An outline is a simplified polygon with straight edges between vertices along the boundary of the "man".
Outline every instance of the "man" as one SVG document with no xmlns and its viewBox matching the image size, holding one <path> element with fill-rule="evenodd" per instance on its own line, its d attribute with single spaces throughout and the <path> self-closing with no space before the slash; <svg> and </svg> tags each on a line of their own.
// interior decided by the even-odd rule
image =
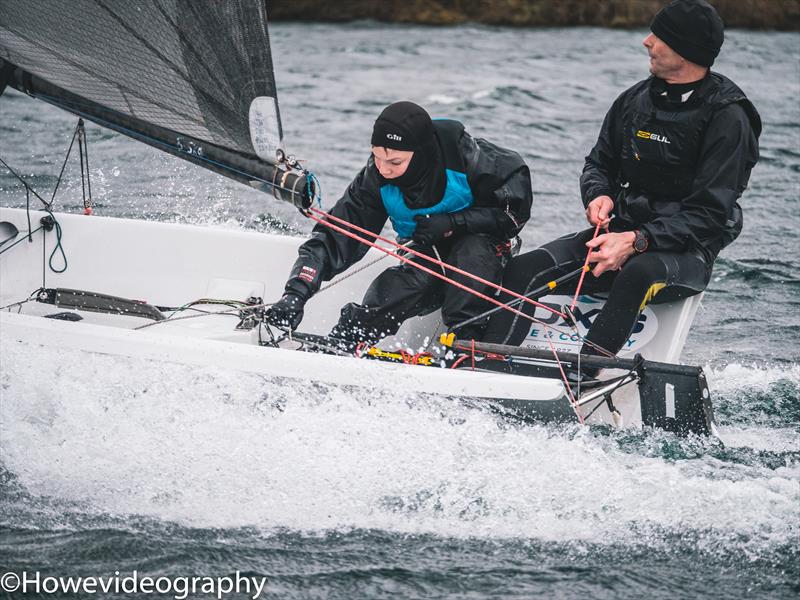
<svg viewBox="0 0 800 600">
<path fill-rule="evenodd" d="M 372 155 L 329 214 L 378 234 L 389 218 L 400 240 L 413 240 L 415 249 L 429 256 L 439 257 L 448 264 L 493 282 L 500 281 L 511 243 L 531 214 L 532 193 L 529 169 L 518 154 L 468 134 L 461 123 L 451 120 L 432 121 L 426 110 L 411 102 L 399 102 L 386 107 L 375 122 L 372 135 Z M 473 294 L 446 283 L 405 262 L 386 270 L 371 283 L 361 304 L 347 304 L 331 334 L 347 349 L 361 342 L 373 343 L 396 332 L 404 320 L 441 308 L 444 322 L 448 327 L 484 312 L 487 303 Z M 366 254 L 368 246 L 318 223 L 310 239 L 302 245 L 282 298 L 265 313 L 268 323 L 295 330 L 303 317 L 304 304 L 320 287 L 321 283 L 343 272 Z M 446 275 L 481 293 L 493 292 L 477 282 L 449 271 Z M 461 337 L 477 337 L 485 327 L 485 319 L 460 332 Z M 441 268 L 409 254 L 412 261 L 437 271 Z"/>
<path fill-rule="evenodd" d="M 703 0 L 675 0 L 657 14 L 643 43 L 649 55 L 651 77 L 629 88 L 616 99 L 604 120 L 597 143 L 587 157 L 580 183 L 587 221 L 606 230 L 592 240 L 595 227 L 563 237 L 511 261 L 504 277 L 504 286 L 521 294 L 535 289 L 551 279 L 580 267 L 591 250 L 592 275 L 587 276 L 582 289 L 588 292 L 610 292 L 606 304 L 590 328 L 580 352 L 597 355 L 603 349 L 615 355 L 623 346 L 648 301 L 667 302 L 701 292 L 709 282 L 713 263 L 719 251 L 737 237 L 742 227 L 742 212 L 738 202 L 758 158 L 759 114 L 744 94 L 730 79 L 709 70 L 723 43 L 723 23 L 713 7 Z M 506 313 L 493 317 L 483 341 L 520 344 L 527 334 L 530 322 Z M 597 372 L 587 369 L 583 375 L 594 376 Z"/>
</svg>

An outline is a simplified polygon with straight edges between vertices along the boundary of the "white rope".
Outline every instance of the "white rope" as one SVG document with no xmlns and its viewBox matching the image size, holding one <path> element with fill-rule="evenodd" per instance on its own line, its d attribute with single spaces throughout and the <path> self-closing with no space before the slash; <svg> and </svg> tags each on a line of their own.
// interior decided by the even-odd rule
<svg viewBox="0 0 800 600">
<path fill-rule="evenodd" d="M 334 286 L 364 270 L 383 260 L 389 256 L 388 254 L 383 254 L 383 255 L 364 265 L 359 268 L 339 277 L 326 285 L 321 287 L 316 294 L 318 294 Z M 413 242 L 410 240 L 402 245 L 402 247 L 407 247 Z"/>
</svg>

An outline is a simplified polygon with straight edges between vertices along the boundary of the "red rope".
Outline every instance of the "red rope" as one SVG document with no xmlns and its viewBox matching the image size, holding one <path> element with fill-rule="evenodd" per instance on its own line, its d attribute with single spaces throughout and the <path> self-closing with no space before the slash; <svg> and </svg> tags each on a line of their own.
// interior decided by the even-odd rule
<svg viewBox="0 0 800 600">
<path fill-rule="evenodd" d="M 315 213 L 333 221 L 344 225 L 362 234 L 366 234 L 391 245 L 397 248 L 401 248 L 418 257 L 426 259 L 430 262 L 481 283 L 501 292 L 543 309 L 563 318 L 567 316 L 549 306 L 548 306 L 503 287 L 495 283 L 431 257 L 412 248 L 404 246 L 394 241 L 330 214 L 311 207 L 309 211 Z M 370 246 L 377 247 L 371 243 L 367 242 Z"/>
<path fill-rule="evenodd" d="M 559 360 L 557 352 L 551 340 L 548 340 L 551 350 L 556 360 L 561 376 L 563 382 L 568 395 L 569 401 L 581 425 L 584 425 L 584 419 L 580 411 L 580 408 L 577 402 L 570 386 L 562 365 L 561 361 Z"/>
<path fill-rule="evenodd" d="M 587 269 L 585 268 L 588 266 L 592 251 L 592 249 L 589 249 L 584 264 L 584 268 L 581 273 L 574 297 L 570 306 L 570 311 L 574 310 L 575 306 L 583 284 Z M 602 225 L 598 222 L 593 235 L 592 240 L 594 240 L 598 235 L 601 226 Z"/>
<path fill-rule="evenodd" d="M 413 364 L 418 365 L 416 364 L 420 364 L 420 360 L 424 358 L 432 358 L 433 354 L 426 352 L 422 352 L 414 355 L 413 360 Z"/>
<path fill-rule="evenodd" d="M 474 337 L 471 341 L 471 365 L 473 371 L 475 368 L 475 342 Z"/>
<path fill-rule="evenodd" d="M 537 319 L 503 303 L 498 300 L 468 287 L 456 281 L 411 260 L 397 253 L 382 247 L 353 233 L 349 232 L 334 224 L 323 220 L 309 213 L 309 218 L 340 233 L 376 249 L 405 263 L 411 264 L 415 267 L 452 285 L 506 310 L 531 321 L 538 324 L 545 325 Z"/>
<path fill-rule="evenodd" d="M 469 358 L 468 354 L 464 354 L 457 359 L 451 367 L 451 369 L 455 369 L 456 368 L 463 362 Z"/>
<path fill-rule="evenodd" d="M 403 262 L 409 264 L 454 286 L 517 315 L 546 327 L 547 325 L 532 317 L 497 300 L 479 292 L 422 265 L 415 263 L 406 257 L 383 247 L 379 245 L 312 214 L 317 213 L 328 219 L 340 222 L 358 231 L 366 233 L 399 248 L 403 246 L 395 242 L 314 208 L 309 208 L 308 217 L 320 224 L 378 250 Z M 580 423 L 584 424 L 584 420 L 568 382 L 567 378 L 552 341 L 548 340 L 552 351 L 557 363 L 572 406 Z M 457 269 L 411 249 L 403 247 L 411 253 L 415 255 L 424 257 L 444 267 L 450 268 L 491 286 L 513 295 L 513 293 L 464 271 Z M 472 370 L 475 368 L 475 341 L 473 338 L 471 345 Z M 547 307 L 550 311 L 565 318 L 565 315 Z M 452 369 L 463 361 L 458 359 Z M 599 229 L 599 224 L 594 234 L 596 235 Z M 531 299 L 519 296 L 527 301 Z M 582 273 L 581 283 L 585 273 Z M 403 351 L 403 360 L 406 362 Z"/>
</svg>

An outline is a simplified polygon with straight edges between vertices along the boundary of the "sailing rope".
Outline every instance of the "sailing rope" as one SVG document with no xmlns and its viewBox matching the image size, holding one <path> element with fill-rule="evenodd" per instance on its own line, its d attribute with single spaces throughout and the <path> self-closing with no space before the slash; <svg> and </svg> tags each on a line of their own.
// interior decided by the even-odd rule
<svg viewBox="0 0 800 600">
<path fill-rule="evenodd" d="M 611 399 L 611 395 L 622 386 L 630 382 L 629 379 L 633 374 L 640 378 L 639 372 L 644 362 L 643 356 L 637 353 L 634 358 L 634 364 L 628 372 L 622 375 L 604 382 L 607 385 L 615 384 L 613 388 L 604 393 L 600 400 L 589 412 L 585 418 L 587 419 L 592 416 L 603 403 L 606 403 L 610 413 L 615 421 L 622 416 L 620 412 L 615 407 Z"/>
<path fill-rule="evenodd" d="M 442 274 L 436 272 L 401 255 L 342 228 L 335 224 L 337 222 L 347 226 L 359 233 L 363 233 L 396 247 L 400 247 L 398 243 L 320 210 L 309 207 L 306 212 L 307 216 L 319 224 L 324 226 L 382 252 L 438 278 L 447 283 L 474 295 L 499 307 L 540 325 L 547 330 L 549 326 L 543 322 L 496 299 L 468 287 Z M 498 285 L 421 253 L 411 248 L 406 250 L 415 256 L 422 257 L 442 268 L 446 267 L 467 277 L 513 296 L 517 299 L 543 308 L 563 318 L 567 317 L 558 311 Z M 580 423 L 585 423 L 580 409 L 552 340 L 548 339 L 549 345 L 559 369 L 571 405 Z M 472 368 L 475 368 L 475 352 L 473 346 L 472 357 Z"/>
<path fill-rule="evenodd" d="M 589 249 L 583 267 L 573 300 L 570 305 L 570 311 L 574 311 L 584 281 L 586 272 L 588 267 L 592 252 L 592 249 Z M 601 222 L 598 222 L 595 229 L 592 239 L 593 240 L 597 237 L 601 226 Z"/>
<path fill-rule="evenodd" d="M 408 253 L 439 266 L 443 271 L 442 275 L 435 275 L 446 282 L 486 299 L 485 295 L 464 286 L 444 274 L 444 268 L 457 273 L 533 306 L 541 308 L 562 318 L 566 318 L 565 314 L 553 308 L 526 297 L 506 288 L 418 251 L 411 247 L 404 246 L 395 241 L 370 231 L 333 215 L 314 208 L 308 208 L 308 217 L 319 223 L 360 242 L 400 259 L 405 262 L 430 274 L 431 270 L 386 249 L 377 244 L 334 225 L 333 223 L 344 225 L 360 233 L 365 234 L 396 248 L 404 248 Z M 498 301 L 492 300 L 495 305 L 510 308 Z"/>
<path fill-rule="evenodd" d="M 93 214 L 93 205 L 91 189 L 88 149 L 88 145 L 84 126 L 83 119 L 79 119 L 78 126 L 78 143 L 80 159 L 82 189 L 84 209 L 84 214 L 88 216 Z M 85 162 L 85 176 L 84 173 L 84 160 Z M 87 195 L 87 187 L 88 189 L 88 198 Z"/>
<path fill-rule="evenodd" d="M 28 232 L 26 237 L 29 242 L 33 241 L 33 234 L 41 230 L 50 231 L 55 229 L 56 239 L 56 244 L 46 263 L 54 273 L 64 273 L 69 265 L 62 244 L 62 227 L 51 210 L 61 183 L 67 163 L 77 138 L 80 155 L 81 178 L 84 209 L 84 214 L 88 215 L 92 214 L 91 184 L 88 157 L 88 147 L 83 119 L 79 118 L 68 148 L 49 202 L 36 192 L 10 165 L 0 158 L 0 163 L 17 179 L 22 183 L 26 192 L 26 212 L 28 223 Z M 32 229 L 30 218 L 30 200 L 31 192 L 43 205 L 43 209 L 48 215 L 42 218 L 40 227 Z M 63 267 L 55 268 L 52 260 L 59 251 L 63 261 Z M 25 238 L 21 239 L 0 251 L 0 255 L 9 250 Z M 46 274 L 45 265 L 43 264 L 42 287 L 46 287 Z M 45 247 L 43 243 L 43 253 Z"/>
<path fill-rule="evenodd" d="M 504 303 L 491 299 L 489 300 L 496 306 L 484 315 L 499 310 L 505 310 L 521 316 L 541 326 L 546 330 L 550 329 L 563 334 L 562 330 L 551 326 L 534 317 L 515 310 L 513 306 L 525 302 L 533 306 L 541 308 L 558 316 L 568 322 L 567 315 L 551 307 L 486 280 L 417 251 L 412 248 L 408 248 L 408 252 L 425 259 L 434 264 L 439 265 L 443 272 L 443 276 L 435 275 L 440 279 L 484 299 L 487 298 L 476 291 L 465 287 L 444 275 L 444 268 L 452 270 L 467 277 L 494 288 L 515 298 L 514 302 Z M 329 219 L 398 248 L 403 247 L 396 242 L 367 230 L 345 220 L 316 209 L 310 208 L 304 214 L 315 221 L 362 243 L 405 261 L 409 264 L 431 274 L 431 271 L 421 265 L 403 258 L 368 240 L 339 228 L 321 219 Z M 580 341 L 595 349 L 601 354 L 611 356 L 615 354 L 580 336 L 575 325 L 573 329 Z M 558 283 L 573 275 L 569 274 L 563 278 L 547 284 L 550 289 L 554 289 Z M 472 320 L 468 320 L 457 325 L 453 329 L 458 329 Z M 585 264 L 580 270 L 583 275 L 588 268 Z M 312 212 L 323 218 L 315 217 Z"/>
<path fill-rule="evenodd" d="M 377 263 L 386 259 L 389 255 L 384 254 L 356 269 L 350 271 L 346 274 L 339 277 L 327 284 L 321 287 L 318 293 L 324 291 L 365 270 Z M 402 245 L 403 249 L 413 242 L 409 241 Z"/>
<path fill-rule="evenodd" d="M 551 339 L 548 338 L 548 342 L 561 376 L 562 381 L 567 392 L 570 404 L 577 417 L 580 424 L 584 425 L 584 418 L 580 410 L 580 407 L 564 370 L 562 361 L 558 358 L 558 353 Z M 578 387 L 578 396 L 580 392 Z"/>
<path fill-rule="evenodd" d="M 411 259 L 392 251 L 344 229 L 333 223 L 318 217 L 312 213 L 327 214 L 312 208 L 309 211 L 309 218 L 331 229 L 376 249 L 407 264 L 411 264 L 416 268 L 445 282 L 482 299 L 505 309 L 524 318 L 543 325 L 544 323 L 487 295 L 472 289 L 463 284 L 420 264 L 414 263 Z M 447 265 L 444 266 L 471 277 L 477 281 L 490 283 L 483 279 Z M 405 248 L 412 254 L 424 256 L 410 248 Z M 378 239 L 386 240 L 387 239 L 367 231 Z M 556 310 L 547 308 L 553 312 L 560 314 Z M 399 245 L 390 240 L 390 244 Z M 427 257 L 434 262 L 439 262 L 434 259 Z M 355 230 L 361 229 L 354 225 Z M 492 284 L 493 287 L 501 288 Z"/>
<path fill-rule="evenodd" d="M 0 255 L 9 250 L 25 239 L 33 243 L 33 234 L 41 230 L 50 231 L 56 229 L 56 242 L 47 264 L 54 273 L 62 273 L 66 271 L 68 264 L 67 258 L 62 245 L 62 229 L 51 209 L 52 201 L 48 202 L 41 196 L 17 173 L 0 157 L 0 163 L 16 178 L 22 183 L 26 192 L 26 212 L 28 224 L 28 233 L 18 241 L 0 250 Z M 40 227 L 32 229 L 30 217 L 30 200 L 31 192 L 43 205 L 43 211 L 48 214 L 40 220 Z M 60 252 L 65 266 L 57 270 L 53 265 L 53 259 L 58 251 Z M 45 266 L 43 257 L 43 280 L 42 287 L 46 287 Z M 43 242 L 43 254 L 46 246 Z M 56 185 L 57 190 L 61 175 Z M 53 197 L 56 195 L 54 190 Z"/>
</svg>

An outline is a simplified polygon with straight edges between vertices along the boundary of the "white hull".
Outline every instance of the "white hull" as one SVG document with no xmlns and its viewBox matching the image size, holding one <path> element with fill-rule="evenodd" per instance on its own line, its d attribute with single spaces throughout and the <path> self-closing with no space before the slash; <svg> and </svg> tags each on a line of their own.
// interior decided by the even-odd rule
<svg viewBox="0 0 800 600">
<path fill-rule="evenodd" d="M 280 296 L 301 239 L 233 230 L 65 214 L 55 215 L 62 228 L 62 243 L 69 267 L 61 274 L 42 268 L 43 256 L 50 257 L 56 242 L 55 232 L 40 232 L 0 255 L 0 307 L 24 300 L 40 288 L 69 288 L 146 301 L 153 306 L 179 306 L 203 298 L 243 301 L 254 295 L 269 303 Z M 138 330 L 132 328 L 153 322 L 137 317 L 78 311 L 83 320 L 70 322 L 43 317 L 66 311 L 49 304 L 29 302 L 0 313 L 0 329 L 4 352 L 13 351 L 12 342 L 202 366 L 208 366 L 337 385 L 353 385 L 502 402 L 524 412 L 569 415 L 563 385 L 557 380 L 472 371 L 421 367 L 259 346 L 253 331 L 236 330 L 237 316 L 225 315 L 178 320 Z M 646 339 L 634 340 L 630 352 L 640 352 L 645 358 L 666 362 L 677 362 L 699 301 L 697 297 L 684 302 L 653 307 L 650 322 L 659 326 L 646 331 Z M 313 298 L 307 305 L 303 331 L 325 335 L 337 320 L 340 307 L 347 302 L 360 300 L 369 282 L 394 259 L 387 258 Z M 441 324 L 436 314 L 407 322 L 394 339 L 379 344 L 388 350 L 398 345 L 419 350 L 440 332 Z M 641 408 L 635 385 L 614 393 L 614 401 L 628 425 L 641 424 Z M 27 233 L 27 215 L 24 210 L 1 208 L 0 221 L 12 222 L 20 231 L 17 241 Z M 592 417 L 592 422 L 613 421 L 604 405 Z M 34 230 L 44 213 L 30 212 Z M 360 264 L 365 264 L 381 255 L 373 250 Z M 52 259 L 56 268 L 62 265 L 59 253 Z M 206 305 L 207 310 L 220 310 L 225 307 Z M 533 346 L 542 340 L 528 340 Z"/>
</svg>

